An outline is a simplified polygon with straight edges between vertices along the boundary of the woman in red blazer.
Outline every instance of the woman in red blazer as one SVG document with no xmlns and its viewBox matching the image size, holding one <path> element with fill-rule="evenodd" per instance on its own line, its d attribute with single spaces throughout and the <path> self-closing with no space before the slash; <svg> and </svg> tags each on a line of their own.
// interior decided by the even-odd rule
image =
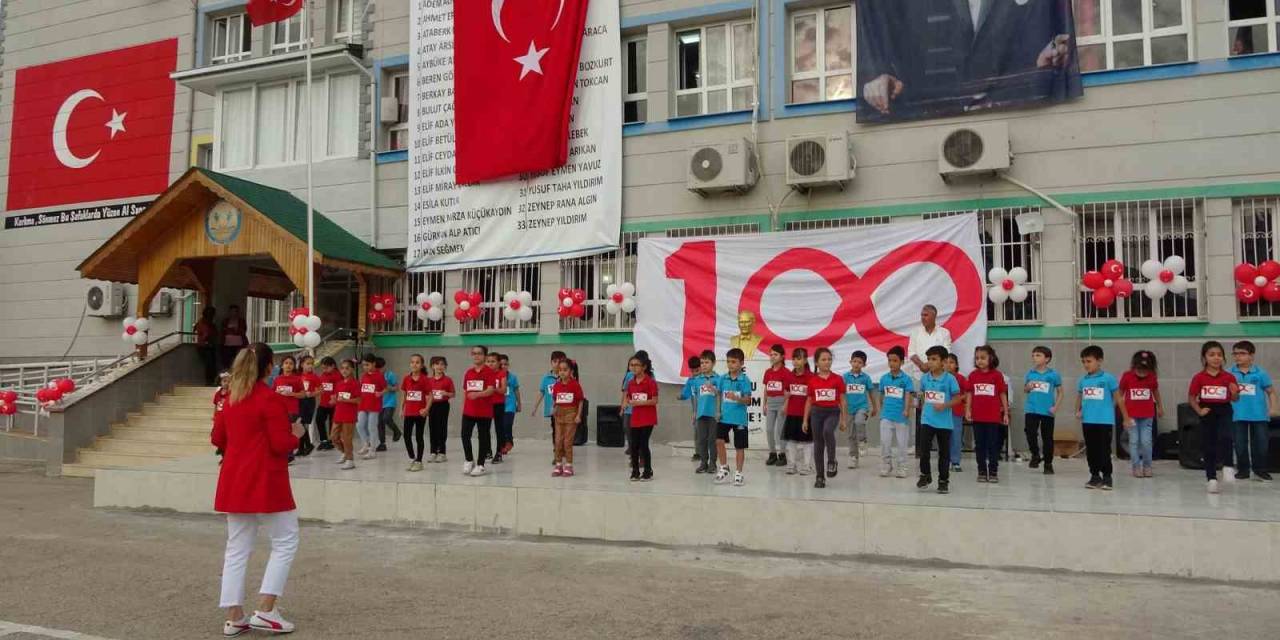
<svg viewBox="0 0 1280 640">
<path fill-rule="evenodd" d="M 297 448 L 303 427 L 289 421 L 285 399 L 266 386 L 263 379 L 270 373 L 273 354 L 268 345 L 257 343 L 238 353 L 231 370 L 228 397 L 223 410 L 216 414 L 212 442 L 225 452 L 218 480 L 214 509 L 227 514 L 228 537 L 225 553 L 220 606 L 228 610 L 223 636 L 235 637 L 253 628 L 275 633 L 290 633 L 295 626 L 281 616 L 274 604 L 282 592 L 298 545 L 299 530 L 288 470 L 289 454 Z M 271 540 L 271 552 L 260 591 L 260 604 L 253 616 L 246 616 L 243 607 L 245 570 L 259 527 L 265 528 Z"/>
</svg>

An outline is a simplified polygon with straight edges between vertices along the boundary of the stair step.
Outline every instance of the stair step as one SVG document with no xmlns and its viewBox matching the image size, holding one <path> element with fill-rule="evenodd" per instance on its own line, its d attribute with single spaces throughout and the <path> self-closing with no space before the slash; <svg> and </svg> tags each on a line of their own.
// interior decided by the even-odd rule
<svg viewBox="0 0 1280 640">
<path fill-rule="evenodd" d="M 154 403 L 147 403 L 160 407 L 191 408 L 208 408 L 212 407 L 212 403 L 213 391 L 207 396 L 184 396 L 162 395 L 157 397 Z"/>
<path fill-rule="evenodd" d="M 79 449 L 77 461 L 81 464 L 96 467 L 110 467 L 133 468 L 150 466 L 173 459 L 175 456 L 152 454 L 127 454 L 98 451 L 91 449 Z"/>
<path fill-rule="evenodd" d="M 196 397 L 211 398 L 217 387 L 192 386 L 175 386 L 170 394 L 180 397 Z"/>
<path fill-rule="evenodd" d="M 152 455 L 163 455 L 173 457 L 184 457 L 211 453 L 213 448 L 206 437 L 204 442 L 169 442 L 146 440 L 122 439 L 114 437 L 105 437 L 97 439 L 92 450 L 110 453 Z"/>
<path fill-rule="evenodd" d="M 94 478 L 96 469 L 97 468 L 77 463 L 68 463 L 62 465 L 62 469 L 61 473 L 63 477 L 71 477 Z"/>
<path fill-rule="evenodd" d="M 200 408 L 176 406 L 149 405 L 143 407 L 141 412 L 131 412 L 129 416 L 171 417 L 169 418 L 211 420 L 214 412 L 212 405 Z"/>
<path fill-rule="evenodd" d="M 183 417 L 163 415 L 129 414 L 127 421 L 127 426 L 133 426 L 153 428 L 198 429 L 209 429 L 212 425 L 212 416 L 198 417 Z"/>
<path fill-rule="evenodd" d="M 161 429 L 141 427 L 132 427 L 124 425 L 114 425 L 112 429 L 112 437 L 124 440 L 133 440 L 190 444 L 202 443 L 207 445 L 210 438 L 211 426 L 200 430 L 189 430 Z"/>
</svg>

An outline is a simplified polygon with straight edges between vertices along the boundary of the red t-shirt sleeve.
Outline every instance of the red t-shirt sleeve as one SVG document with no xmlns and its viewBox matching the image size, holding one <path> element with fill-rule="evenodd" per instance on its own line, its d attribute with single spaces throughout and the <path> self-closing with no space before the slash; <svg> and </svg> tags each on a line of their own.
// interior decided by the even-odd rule
<svg viewBox="0 0 1280 640">
<path fill-rule="evenodd" d="M 280 456 L 287 456 L 298 447 L 299 438 L 293 435 L 288 418 L 288 408 L 284 398 L 276 394 L 272 394 L 272 397 L 266 398 L 262 410 L 263 418 L 269 446 L 273 454 Z"/>
</svg>

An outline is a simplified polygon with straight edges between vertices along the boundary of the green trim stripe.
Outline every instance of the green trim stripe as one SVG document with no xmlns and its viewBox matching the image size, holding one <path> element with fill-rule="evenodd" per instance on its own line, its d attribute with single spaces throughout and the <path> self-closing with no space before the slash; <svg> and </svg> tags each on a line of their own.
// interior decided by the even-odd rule
<svg viewBox="0 0 1280 640">
<path fill-rule="evenodd" d="M 624 221 L 622 225 L 622 232 L 657 232 L 706 226 L 718 226 L 752 224 L 757 224 L 762 231 L 768 231 L 770 227 L 770 217 L 767 213 L 766 214 L 740 215 L 688 219 Z"/>
<path fill-rule="evenodd" d="M 633 333 L 625 331 L 617 332 L 574 332 L 558 334 L 520 333 L 505 333 L 450 335 L 407 333 L 378 334 L 371 337 L 376 348 L 447 347 L 466 347 L 478 345 L 503 346 L 562 345 L 566 344 L 583 345 L 633 345 Z"/>
</svg>

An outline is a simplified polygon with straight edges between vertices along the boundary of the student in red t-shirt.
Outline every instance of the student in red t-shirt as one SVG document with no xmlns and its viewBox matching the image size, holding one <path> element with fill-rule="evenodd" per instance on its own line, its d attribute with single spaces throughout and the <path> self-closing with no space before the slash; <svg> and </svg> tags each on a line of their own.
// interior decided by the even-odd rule
<svg viewBox="0 0 1280 640">
<path fill-rule="evenodd" d="M 340 378 L 333 386 L 332 400 L 333 406 L 333 418 L 332 441 L 340 451 L 339 462 L 344 470 L 354 469 L 354 435 L 357 418 L 357 409 L 360 402 L 360 383 L 355 377 L 356 363 L 353 359 L 342 360 L 339 374 Z"/>
<path fill-rule="evenodd" d="M 404 430 L 404 438 L 411 463 L 408 470 L 412 472 L 423 470 L 422 458 L 425 452 L 424 431 L 431 401 L 431 388 L 430 377 L 425 371 L 425 361 L 421 355 L 413 354 L 410 358 L 410 371 L 399 381 L 403 400 Z M 414 442 L 416 438 L 417 451 L 415 456 Z"/>
<path fill-rule="evenodd" d="M 966 416 L 973 425 L 979 482 L 998 483 L 998 467 L 1000 454 L 1003 447 L 1003 432 L 1009 421 L 1008 389 L 1003 374 L 998 370 L 999 360 L 993 348 L 987 344 L 975 348 L 975 368 L 968 376 L 968 388 L 965 395 Z"/>
<path fill-rule="evenodd" d="M 812 438 L 817 477 L 814 488 L 825 488 L 827 477 L 836 477 L 838 469 L 836 458 L 836 429 L 847 431 L 847 411 L 845 400 L 843 377 L 831 371 L 833 356 L 830 350 L 821 346 L 815 352 L 816 373 L 808 378 L 808 389 L 801 431 Z"/>
<path fill-rule="evenodd" d="M 1202 345 L 1201 354 L 1203 369 L 1191 379 L 1188 392 L 1190 406 L 1200 417 L 1200 437 L 1205 474 L 1208 481 L 1208 492 L 1217 494 L 1220 490 L 1217 475 L 1217 466 L 1220 456 L 1226 464 L 1223 469 L 1224 480 L 1234 481 L 1234 470 L 1230 465 L 1230 456 L 1232 421 L 1231 403 L 1237 400 L 1239 389 L 1235 375 L 1222 369 L 1225 358 L 1224 346 L 1217 341 L 1208 341 Z"/>
<path fill-rule="evenodd" d="M 630 427 L 632 444 L 630 453 L 631 465 L 631 480 L 649 482 L 653 477 L 651 461 L 650 439 L 657 422 L 658 387 L 652 376 L 652 367 L 648 358 L 640 358 L 639 353 L 629 360 L 628 366 L 633 376 L 628 382 L 623 397 L 623 408 L 631 407 Z M 643 462 L 643 472 L 639 471 Z"/>
<path fill-rule="evenodd" d="M 382 372 L 377 370 L 376 364 L 378 359 L 373 353 L 367 353 L 362 359 L 361 365 L 363 373 L 360 379 L 360 400 L 358 407 L 356 430 L 363 443 L 358 453 L 364 459 L 373 459 L 378 451 L 385 451 L 385 447 L 378 438 L 378 428 L 384 395 L 387 385 L 385 377 Z"/>
<path fill-rule="evenodd" d="M 785 348 L 780 344 L 773 344 L 769 350 L 770 366 L 763 375 L 762 380 L 765 390 L 765 402 L 766 434 L 769 453 L 765 466 L 786 466 L 787 462 L 783 437 L 783 426 L 785 422 L 785 408 L 787 399 L 786 380 L 789 373 L 785 366 Z"/>
<path fill-rule="evenodd" d="M 966 409 L 967 405 L 966 401 L 962 401 L 953 407 L 954 427 L 950 447 L 951 473 L 963 472 L 960 463 L 962 452 L 964 429 L 966 422 Z M 971 391 L 968 379 L 959 372 L 959 365 L 958 356 L 950 351 L 944 361 L 944 369 L 955 377 L 963 395 Z"/>
<path fill-rule="evenodd" d="M 334 385 L 342 380 L 342 376 L 339 372 L 336 361 L 331 357 L 325 356 L 320 363 L 321 370 L 319 376 L 320 391 L 315 419 L 317 434 L 320 441 L 317 449 L 323 451 L 332 450 L 334 446 L 331 441 L 329 431 L 333 421 L 334 408 L 333 397 Z"/>
<path fill-rule="evenodd" d="M 314 421 L 317 408 L 317 400 L 320 394 L 320 377 L 314 372 L 314 358 L 309 355 L 303 355 L 299 360 L 299 376 L 300 380 L 299 413 L 300 419 L 305 431 L 300 441 L 297 456 L 307 456 L 316 448 L 310 435 L 310 426 Z"/>
<path fill-rule="evenodd" d="M 1133 355 L 1130 369 L 1120 377 L 1119 386 L 1128 417 L 1123 426 L 1129 433 L 1129 451 L 1133 476 L 1137 478 L 1152 477 L 1154 423 L 1156 416 L 1163 416 L 1158 385 L 1156 356 L 1150 351 L 1140 350 Z"/>
<path fill-rule="evenodd" d="M 446 463 L 447 424 L 450 412 L 450 400 L 456 395 L 453 380 L 446 375 L 447 359 L 442 356 L 433 356 L 430 361 L 432 373 L 429 383 L 431 394 L 428 416 L 430 454 L 427 463 Z"/>
<path fill-rule="evenodd" d="M 465 460 L 463 467 L 464 475 L 479 476 L 485 474 L 485 462 L 492 454 L 490 429 L 494 415 L 494 404 L 493 396 L 499 392 L 498 372 L 485 364 L 489 349 L 481 344 L 471 348 L 472 366 L 465 372 L 463 380 L 464 401 L 461 425 L 461 435 Z M 471 437 L 474 430 L 478 432 L 479 449 L 477 457 L 473 456 Z"/>
<path fill-rule="evenodd" d="M 553 467 L 552 476 L 574 477 L 573 462 L 573 453 L 574 435 L 582 419 L 582 407 L 585 396 L 578 379 L 578 367 L 575 361 L 567 359 L 559 364 L 559 378 L 552 388 L 554 406 L 553 413 L 556 428 L 554 457 L 556 461 Z"/>
<path fill-rule="evenodd" d="M 809 369 L 806 348 L 798 347 L 792 351 L 793 368 L 784 380 L 787 396 L 783 437 L 791 451 L 791 464 L 787 467 L 786 474 L 791 475 L 797 474 L 808 475 L 812 470 L 812 435 L 804 431 L 803 427 L 806 405 L 809 393 L 809 379 L 812 375 Z"/>
</svg>

